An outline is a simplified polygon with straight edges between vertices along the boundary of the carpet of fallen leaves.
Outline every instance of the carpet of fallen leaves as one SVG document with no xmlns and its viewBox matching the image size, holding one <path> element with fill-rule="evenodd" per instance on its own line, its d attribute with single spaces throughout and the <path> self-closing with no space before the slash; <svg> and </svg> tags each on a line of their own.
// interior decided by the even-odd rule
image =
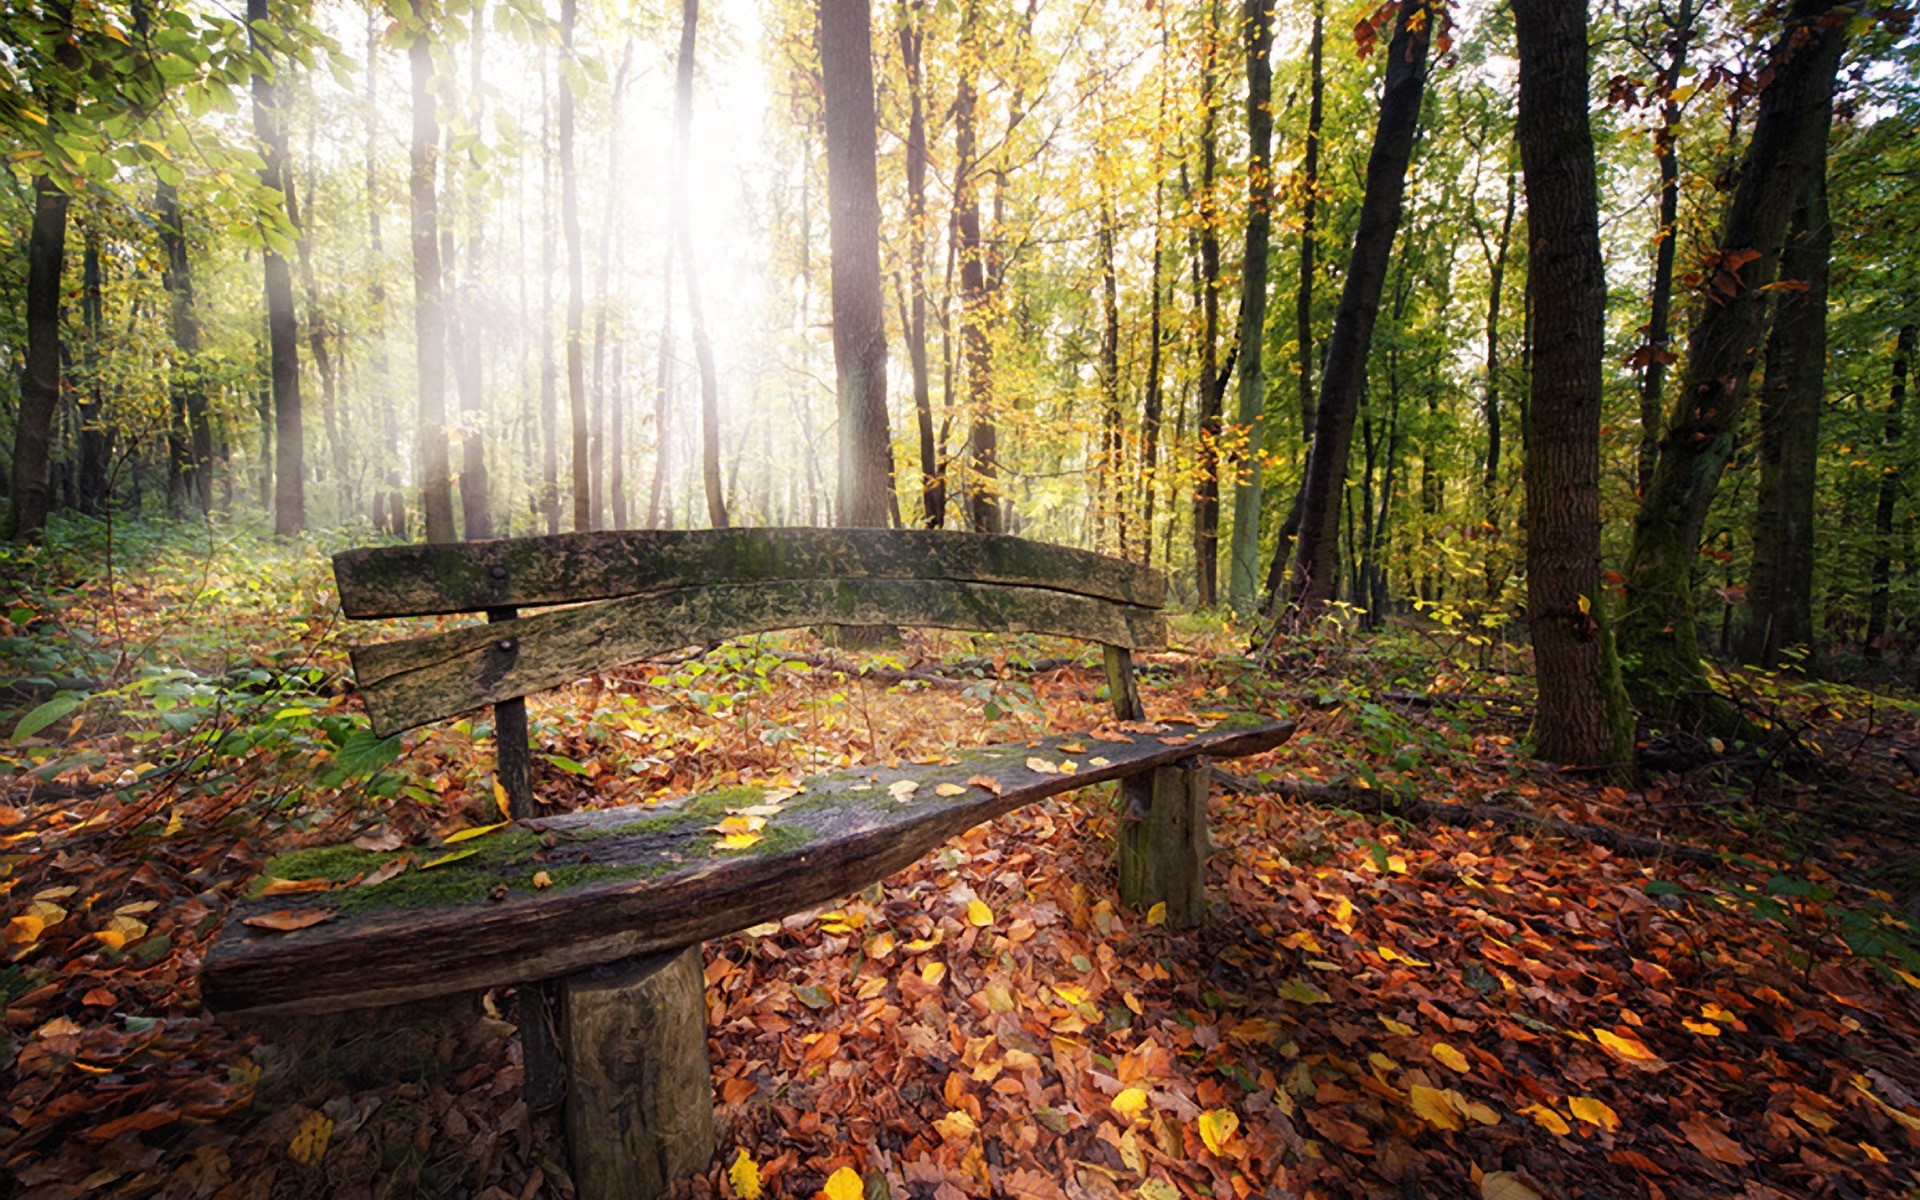
<svg viewBox="0 0 1920 1200">
<path fill-rule="evenodd" d="M 1723 865 L 1693 867 L 1487 825 L 1449 829 L 1215 789 L 1208 922 L 1174 933 L 1117 904 L 1112 797 L 1097 787 L 1008 814 L 857 897 L 704 947 L 720 1152 L 710 1171 L 676 1190 L 688 1196 L 871 1196 L 1071 1198 L 1284 1197 L 1871 1197 L 1920 1194 L 1920 979 L 1842 942 L 1832 911 L 1845 904 L 1905 937 L 1902 913 L 1845 869 L 1870 846 L 1785 853 L 1760 809 L 1668 780 L 1633 790 L 1545 772 L 1518 755 L 1515 725 L 1497 712 L 1446 720 L 1416 708 L 1404 720 L 1453 748 L 1412 772 L 1429 800 L 1497 803 L 1742 851 Z M 128 789 L 123 781 L 166 757 L 141 717 L 101 710 L 10 748 L 5 827 L 7 1061 L 0 1161 L 18 1197 L 528 1197 L 571 1194 L 556 1117 L 526 1110 L 510 991 L 399 1012 L 236 1030 L 209 1019 L 197 1005 L 196 966 L 236 893 L 270 853 L 375 833 L 443 834 L 493 818 L 486 737 L 456 723 L 412 737 L 395 769 L 416 785 L 380 800 L 320 783 L 315 758 L 281 754 L 204 783 Z M 889 683 L 764 654 L 622 671 L 543 697 L 535 707 L 542 799 L 555 808 L 634 803 L 724 784 L 792 780 L 813 766 L 897 759 L 1096 724 L 1105 710 L 1092 664 L 1025 673 L 1003 643 L 912 636 L 890 659 L 928 667 L 984 655 L 966 688 Z M 324 586 L 291 586 L 251 598 L 223 593 L 224 655 L 283 666 L 292 654 L 328 674 L 307 707 L 355 713 Z M 91 584 L 0 631 L 14 639 L 70 634 L 152 645 L 206 585 L 150 578 Z M 1165 719 L 1224 707 L 1254 669 L 1198 626 L 1144 677 L 1149 714 Z M 1371 779 L 1356 704 L 1321 692 L 1290 746 L 1231 770 L 1304 779 Z M 1884 770 L 1857 784 L 1904 808 L 1912 784 Z M 1834 741 L 1857 719 L 1827 702 Z M 797 636 L 760 647 L 822 655 Z"/>
</svg>

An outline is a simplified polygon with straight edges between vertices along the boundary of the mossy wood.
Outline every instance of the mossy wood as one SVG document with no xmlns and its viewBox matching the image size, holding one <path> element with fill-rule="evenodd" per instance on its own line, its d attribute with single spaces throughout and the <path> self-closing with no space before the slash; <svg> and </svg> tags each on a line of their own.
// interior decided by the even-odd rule
<svg viewBox="0 0 1920 1200">
<path fill-rule="evenodd" d="M 1197 927 L 1206 913 L 1205 880 L 1209 841 L 1206 818 L 1211 768 L 1186 763 L 1156 768 L 1146 777 L 1151 783 L 1145 812 L 1123 812 L 1119 837 L 1119 879 L 1122 901 L 1143 912 L 1164 903 L 1165 924 L 1173 929 Z"/>
<path fill-rule="evenodd" d="M 740 850 L 721 850 L 716 825 L 732 811 L 776 803 L 753 788 L 710 794 L 673 806 L 621 808 L 530 821 L 442 849 L 422 849 L 406 872 L 377 885 L 351 883 L 397 857 L 338 846 L 294 853 L 268 864 L 267 878 L 335 880 L 331 890 L 264 896 L 241 903 L 206 959 L 201 976 L 202 999 L 216 1012 L 322 1012 L 403 1002 L 476 988 L 551 978 L 646 953 L 680 948 L 847 895 L 908 865 L 964 830 L 1031 801 L 1196 756 L 1234 757 L 1262 752 L 1286 741 L 1293 724 L 1246 716 L 1210 726 L 1148 725 L 963 751 L 944 764 L 854 769 L 816 777 L 768 813 L 758 841 Z M 279 910 L 333 913 L 326 922 L 282 934 L 248 927 L 244 919 Z M 982 775 L 993 779 L 997 791 L 967 782 Z M 537 872 L 545 872 L 552 885 L 535 887 Z"/>
<path fill-rule="evenodd" d="M 1132 649 L 1156 649 L 1165 646 L 1165 617 L 1155 609 L 1037 587 L 911 579 L 820 579 L 681 587 L 540 613 L 513 621 L 459 628 L 414 639 L 354 648 L 354 670 L 375 732 L 383 736 L 496 702 L 522 696 L 668 651 L 753 633 L 815 625 L 897 625 L 1062 635 Z"/>
<path fill-rule="evenodd" d="M 925 530 L 756 528 L 724 530 L 591 532 L 477 542 L 359 548 L 339 553 L 332 559 L 344 613 L 351 619 L 444 614 L 503 607 L 579 603 L 690 585 L 818 579 L 926 579 L 1030 586 L 1151 608 L 1165 604 L 1165 579 L 1160 573 L 1117 558 L 1010 536 Z"/>
</svg>

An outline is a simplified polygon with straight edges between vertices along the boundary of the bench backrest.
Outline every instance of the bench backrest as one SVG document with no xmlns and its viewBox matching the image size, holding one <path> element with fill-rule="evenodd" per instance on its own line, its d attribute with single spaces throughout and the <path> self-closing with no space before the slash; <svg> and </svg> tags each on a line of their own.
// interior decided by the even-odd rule
<svg viewBox="0 0 1920 1200">
<path fill-rule="evenodd" d="M 1127 652 L 1165 647 L 1164 576 L 1122 559 L 1008 536 L 925 530 L 756 528 L 731 530 L 596 532 L 478 542 L 362 548 L 341 552 L 332 560 L 344 613 L 353 619 L 486 612 L 493 622 L 353 649 L 353 667 L 375 732 L 385 735 L 682 648 L 762 632 L 818 625 L 889 625 L 1062 635 L 1104 644 L 1118 708 L 1133 708 Z M 567 605 L 520 618 L 521 607 Z"/>
</svg>

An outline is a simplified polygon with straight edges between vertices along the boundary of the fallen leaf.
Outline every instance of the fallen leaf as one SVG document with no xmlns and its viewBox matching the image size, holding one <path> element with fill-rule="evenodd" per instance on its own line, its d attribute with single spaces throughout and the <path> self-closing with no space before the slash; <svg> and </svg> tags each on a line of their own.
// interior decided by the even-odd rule
<svg viewBox="0 0 1920 1200">
<path fill-rule="evenodd" d="M 1409 1090 L 1409 1103 L 1415 1113 L 1436 1127 L 1444 1130 L 1457 1131 L 1463 1128 L 1454 1106 L 1444 1091 L 1415 1083 Z"/>
<path fill-rule="evenodd" d="M 402 855 L 390 861 L 361 880 L 359 886 L 371 886 L 383 883 L 396 877 L 405 871 L 410 861 L 408 856 Z"/>
<path fill-rule="evenodd" d="M 1031 771 L 1041 774 L 1059 774 L 1061 769 L 1055 764 L 1042 758 L 1030 756 L 1026 760 L 1025 765 Z"/>
<path fill-rule="evenodd" d="M 361 836 L 353 839 L 351 844 L 358 848 L 374 852 L 387 852 L 400 849 L 405 843 L 399 834 L 390 828 L 383 828 L 380 832 Z"/>
<path fill-rule="evenodd" d="M 727 850 L 743 850 L 751 847 L 763 838 L 763 834 L 755 832 L 741 832 L 728 834 L 716 840 L 715 844 L 718 849 Z"/>
<path fill-rule="evenodd" d="M 1148 1108 L 1148 1098 L 1145 1091 L 1137 1087 L 1128 1087 L 1119 1092 L 1110 1102 L 1110 1107 L 1118 1114 L 1128 1121 L 1138 1120 Z"/>
<path fill-rule="evenodd" d="M 1471 1072 L 1471 1065 L 1463 1053 L 1449 1044 L 1442 1042 L 1434 1045 L 1430 1053 L 1432 1058 L 1454 1071 L 1464 1074 Z"/>
<path fill-rule="evenodd" d="M 1664 1061 L 1636 1037 L 1629 1035 L 1624 1036 L 1602 1028 L 1595 1028 L 1593 1032 L 1596 1040 L 1609 1051 L 1622 1060 L 1641 1069 L 1656 1070 L 1664 1066 Z"/>
<path fill-rule="evenodd" d="M 332 919 L 338 914 L 334 911 L 322 909 L 304 909 L 300 910 L 282 910 L 245 918 L 243 922 L 246 926 L 277 932 L 289 932 L 310 927 Z"/>
<path fill-rule="evenodd" d="M 1578 1120 L 1599 1127 L 1608 1132 L 1612 1132 L 1619 1127 L 1619 1119 L 1613 1109 L 1603 1102 L 1593 1097 L 1570 1097 L 1568 1101 L 1570 1113 Z"/>
<path fill-rule="evenodd" d="M 443 841 L 443 845 L 450 845 L 478 838 L 492 833 L 512 823 L 509 821 L 504 821 L 462 830 L 446 837 Z"/>
<path fill-rule="evenodd" d="M 1559 1136 L 1568 1136 L 1572 1128 L 1559 1113 L 1550 1107 L 1537 1103 L 1517 1110 L 1521 1114 L 1531 1117 L 1537 1125 Z"/>
<path fill-rule="evenodd" d="M 728 1177 L 735 1193 L 741 1200 L 759 1200 L 762 1193 L 761 1177 L 758 1165 L 745 1149 L 741 1148 L 732 1164 L 728 1167 Z"/>
<path fill-rule="evenodd" d="M 964 786 L 947 782 L 936 785 L 934 790 L 937 796 L 949 798 L 963 795 L 968 789 Z"/>
<path fill-rule="evenodd" d="M 922 966 L 920 976 L 923 982 L 930 986 L 937 986 L 945 976 L 948 970 L 944 963 L 937 961 L 931 961 Z"/>
<path fill-rule="evenodd" d="M 324 1154 L 335 1123 L 322 1112 L 314 1111 L 309 1113 L 301 1122 L 289 1146 L 288 1153 L 295 1162 L 304 1166 L 317 1163 Z"/>
<path fill-rule="evenodd" d="M 1399 1021 L 1390 1018 L 1379 1017 L 1380 1023 L 1391 1033 L 1402 1036 L 1412 1036 L 1415 1032 L 1414 1028 Z"/>
<path fill-rule="evenodd" d="M 544 889 L 552 886 L 552 880 L 550 874 L 543 870 L 535 873 L 530 881 L 535 889 Z"/>
<path fill-rule="evenodd" d="M 1515 1174 L 1505 1171 L 1498 1171 L 1484 1174 L 1480 1180 L 1480 1192 L 1482 1200 L 1545 1200 L 1540 1193 L 1522 1182 Z"/>
<path fill-rule="evenodd" d="M 1240 1123 L 1237 1113 L 1229 1109 L 1203 1110 L 1198 1119 L 1198 1131 L 1208 1150 L 1217 1156 L 1222 1154 L 1224 1148 L 1231 1140 Z"/>
<path fill-rule="evenodd" d="M 1277 993 L 1281 998 L 1304 1004 L 1318 1004 L 1330 1002 L 1332 998 L 1330 994 L 1317 987 L 1303 978 L 1295 977 L 1287 981 L 1277 989 Z"/>
<path fill-rule="evenodd" d="M 110 1008 L 117 1004 L 117 998 L 114 993 L 103 988 L 96 987 L 91 989 L 83 995 L 81 1002 L 85 1006 Z"/>
<path fill-rule="evenodd" d="M 1728 1138 L 1706 1114 L 1697 1113 L 1679 1122 L 1681 1131 L 1694 1147 L 1709 1158 L 1728 1165 L 1743 1165 L 1752 1161 L 1752 1157 L 1742 1146 Z"/>
<path fill-rule="evenodd" d="M 316 892 L 328 890 L 332 886 L 330 881 L 324 878 L 297 880 L 278 878 L 269 878 L 266 884 L 258 893 L 259 897 Z"/>
<path fill-rule="evenodd" d="M 981 788 L 996 796 L 1001 795 L 1002 789 L 1000 782 L 994 777 L 982 774 L 975 774 L 966 781 L 968 785 Z"/>
<path fill-rule="evenodd" d="M 960 1109 L 952 1109 L 942 1118 L 934 1122 L 936 1130 L 946 1139 L 960 1141 L 969 1139 L 978 1132 L 978 1125 L 967 1111 Z"/>
<path fill-rule="evenodd" d="M 1150 907 L 1146 916 L 1146 923 L 1150 926 L 1160 926 L 1165 924 L 1167 917 L 1166 902 L 1160 901 L 1155 903 Z"/>
<path fill-rule="evenodd" d="M 432 869 L 471 857 L 479 852 L 477 847 L 452 852 L 421 863 L 419 869 L 423 870 Z"/>
<path fill-rule="evenodd" d="M 148 931 L 148 926 L 134 917 L 126 916 L 115 916 L 106 928 L 95 932 L 93 936 L 110 950 L 117 951 L 145 936 Z"/>
<path fill-rule="evenodd" d="M 994 921 L 994 914 L 992 909 L 982 901 L 977 899 L 969 901 L 966 912 L 968 922 L 973 926 L 983 928 L 991 926 Z"/>
<path fill-rule="evenodd" d="M 888 785 L 888 791 L 896 800 L 904 802 L 910 798 L 918 789 L 919 785 L 918 781 L 910 779 L 902 779 Z"/>
<path fill-rule="evenodd" d="M 823 1190 L 827 1200 L 864 1200 L 864 1184 L 859 1174 L 849 1167 L 841 1167 L 830 1176 Z"/>
</svg>

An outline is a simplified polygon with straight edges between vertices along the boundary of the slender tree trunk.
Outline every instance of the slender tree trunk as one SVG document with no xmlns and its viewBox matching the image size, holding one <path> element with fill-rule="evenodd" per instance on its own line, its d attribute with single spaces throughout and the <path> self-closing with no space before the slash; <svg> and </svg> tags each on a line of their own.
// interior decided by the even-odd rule
<svg viewBox="0 0 1920 1200">
<path fill-rule="evenodd" d="M 1606 284 L 1599 239 L 1597 183 L 1588 104 L 1588 36 L 1585 0 L 1512 0 L 1520 64 L 1517 130 L 1525 177 L 1530 243 L 1529 275 L 1538 340 L 1526 441 L 1528 617 L 1539 684 L 1533 735 L 1535 753 L 1549 762 L 1580 765 L 1621 765 L 1631 757 L 1633 726 L 1604 617 L 1600 584 L 1599 431 L 1603 386 Z"/>
<path fill-rule="evenodd" d="M 662 518 L 671 523 L 671 501 L 663 508 L 662 499 L 671 465 L 672 437 L 670 391 L 672 364 L 672 331 L 673 259 L 670 249 L 664 257 L 662 275 L 662 319 L 657 355 L 654 393 L 656 442 L 654 471 L 650 487 L 646 527 L 650 529 L 662 528 Z"/>
<path fill-rule="evenodd" d="M 1659 226 L 1645 343 L 1640 352 L 1642 359 L 1640 402 L 1641 430 L 1637 466 L 1637 495 L 1646 495 L 1658 456 L 1665 370 L 1673 356 L 1669 350 L 1672 287 L 1676 248 L 1679 190 L 1678 139 L 1683 107 L 1673 96 L 1679 86 L 1695 24 L 1693 0 L 1679 0 L 1678 13 L 1669 26 L 1667 67 L 1660 82 L 1666 97 L 1655 144 L 1660 183 Z"/>
<path fill-rule="evenodd" d="M 1317 407 L 1315 433 L 1309 453 L 1290 603 L 1299 614 L 1310 614 L 1332 597 L 1340 504 L 1358 402 L 1392 245 L 1400 222 L 1406 173 L 1411 159 L 1427 74 L 1427 53 L 1430 40 L 1429 10 L 1418 0 L 1403 0 L 1395 12 L 1375 139 L 1368 164 L 1360 212 L 1342 292 L 1328 344 Z"/>
<path fill-rule="evenodd" d="M 1159 465 L 1159 446 L 1163 416 L 1162 346 L 1163 332 L 1163 186 L 1156 180 L 1154 196 L 1153 227 L 1149 288 L 1148 356 L 1141 414 L 1141 563 L 1148 566 L 1152 564 Z M 1163 87 L 1162 114 L 1164 120 L 1165 94 Z"/>
<path fill-rule="evenodd" d="M 625 237 L 615 241 L 614 231 L 623 192 L 624 98 L 631 67 L 632 39 L 625 42 L 613 87 L 609 120 L 606 193 L 603 210 L 594 335 L 593 511 L 596 523 L 604 524 L 610 510 L 614 511 L 613 528 L 624 528 L 625 500 L 617 493 L 625 480 L 621 461 L 624 421 L 619 409 L 619 342 L 625 334 L 623 329 L 613 329 L 613 378 L 610 385 L 603 372 L 612 306 L 608 281 L 624 249 Z"/>
<path fill-rule="evenodd" d="M 574 32 L 577 21 L 577 0 L 561 0 L 562 61 L 560 65 L 558 90 L 558 145 L 560 164 L 563 230 L 568 284 L 565 355 L 568 403 L 571 427 L 572 502 L 574 527 L 578 532 L 595 528 L 591 497 L 590 428 L 584 364 L 584 272 L 582 238 L 579 220 L 575 138 L 575 101 L 572 78 Z M 697 13 L 697 0 L 686 0 L 691 10 Z"/>
<path fill-rule="evenodd" d="M 705 322 L 698 268 L 692 240 L 689 194 L 693 80 L 700 0 L 683 0 L 681 37 L 676 65 L 675 155 L 672 206 L 676 228 L 675 240 L 685 278 L 691 332 L 700 384 L 701 406 L 700 442 L 702 473 L 709 524 L 715 528 L 727 528 L 729 520 L 722 482 L 719 446 L 719 417 L 717 371 Z"/>
<path fill-rule="evenodd" d="M 481 250 L 485 225 L 480 188 L 468 184 L 463 197 L 466 216 L 464 267 L 457 272 L 452 305 L 450 348 L 461 413 L 463 464 L 459 475 L 464 539 L 483 540 L 494 537 L 491 503 L 491 484 L 486 455 L 488 429 L 483 378 L 481 315 L 477 299 L 483 273 Z M 481 107 L 485 13 L 484 0 L 476 0 L 470 15 L 470 69 L 468 126 L 477 130 L 485 119 Z M 456 239 L 449 238 L 446 262 L 450 266 L 459 261 Z"/>
<path fill-rule="evenodd" d="M 1197 604 L 1208 608 L 1217 603 L 1218 518 L 1219 514 L 1219 442 L 1224 379 L 1231 371 L 1221 371 L 1218 361 L 1220 262 L 1221 254 L 1213 191 L 1217 172 L 1217 119 L 1219 108 L 1217 70 L 1220 15 L 1218 0 L 1209 0 L 1202 36 L 1200 179 L 1194 207 L 1198 229 L 1198 289 L 1202 320 L 1198 379 L 1197 446 L 1193 525 Z"/>
<path fill-rule="evenodd" d="M 297 338 L 298 334 L 290 268 L 273 235 L 269 236 L 263 255 L 270 352 L 275 441 L 275 536 L 288 537 L 305 528 L 304 445 Z M 280 194 L 284 211 L 296 237 L 299 233 L 286 137 L 280 118 L 283 101 L 283 86 L 273 77 L 258 70 L 252 75 L 253 123 L 264 161 L 260 176 L 263 186 Z M 270 21 L 269 0 L 248 0 L 247 11 L 250 27 Z M 252 53 L 271 64 L 271 52 L 254 33 L 251 40 Z"/>
<path fill-rule="evenodd" d="M 1110 520 L 1116 532 L 1116 555 L 1126 556 L 1126 532 L 1123 513 L 1125 498 L 1119 365 L 1119 320 L 1114 217 L 1110 200 L 1101 199 L 1097 239 L 1101 262 L 1102 328 L 1098 371 L 1102 405 L 1102 433 L 1094 486 L 1096 495 L 1094 549 L 1103 549 L 1104 525 Z M 1096 164 L 1095 175 L 1104 173 Z"/>
<path fill-rule="evenodd" d="M 1768 341 L 1759 407 L 1759 489 L 1753 524 L 1753 559 L 1741 617 L 1737 652 L 1742 661 L 1772 668 L 1788 648 L 1813 646 L 1814 501 L 1827 356 L 1828 263 L 1833 232 L 1826 204 L 1825 168 L 1822 162 L 1781 257 L 1781 282 L 1797 285 L 1780 292 Z"/>
<path fill-rule="evenodd" d="M 207 395 L 199 361 L 200 333 L 184 222 L 175 186 L 162 180 L 156 187 L 155 209 L 163 257 L 162 283 L 170 298 L 170 328 L 177 355 L 170 374 L 169 386 L 175 427 L 181 433 L 177 451 L 182 488 L 204 515 L 211 510 L 211 462 L 213 454 Z"/>
<path fill-rule="evenodd" d="M 91 217 L 84 224 L 82 291 L 82 323 L 87 336 L 82 355 L 82 386 L 75 389 L 79 459 L 76 482 L 78 511 L 91 516 L 103 515 L 108 510 L 108 466 L 112 437 L 104 426 L 105 406 L 100 354 L 104 336 L 104 282 L 96 220 Z"/>
<path fill-rule="evenodd" d="M 921 475 L 922 523 L 930 529 L 944 526 L 946 499 L 944 447 L 936 436 L 931 403 L 927 338 L 926 226 L 927 218 L 926 176 L 929 162 L 925 116 L 925 81 L 923 71 L 924 34 L 920 23 L 925 14 L 924 0 L 901 0 L 897 38 L 908 84 L 909 117 L 905 148 L 905 167 L 908 196 L 908 264 L 910 303 L 902 318 L 910 365 L 918 431 Z"/>
<path fill-rule="evenodd" d="M 541 248 L 541 395 L 540 404 L 542 477 L 541 500 L 548 535 L 560 533 L 562 509 L 559 481 L 559 417 L 557 371 L 552 342 L 554 325 L 553 252 L 555 238 L 553 205 L 546 203 L 541 205 L 542 225 Z M 542 84 L 542 167 L 543 195 L 552 195 L 556 175 L 553 152 L 553 109 L 549 88 L 549 66 L 544 45 L 541 54 Z"/>
<path fill-rule="evenodd" d="M 988 278 L 988 250 L 981 233 L 976 152 L 976 92 L 971 59 L 964 63 L 958 81 L 954 108 L 956 164 L 953 209 L 953 233 L 959 262 L 961 301 L 961 344 L 967 384 L 969 428 L 969 469 L 966 498 L 969 525 L 978 532 L 1000 531 L 997 434 L 993 410 L 992 365 L 987 326 L 992 317 Z M 969 25 L 975 9 L 968 5 Z"/>
<path fill-rule="evenodd" d="M 1247 124 L 1249 142 L 1248 201 L 1239 332 L 1239 389 L 1237 421 L 1246 439 L 1234 495 L 1234 524 L 1230 546 L 1229 604 L 1237 613 L 1251 613 L 1257 599 L 1264 434 L 1264 343 L 1273 192 L 1272 171 L 1271 51 L 1273 39 L 1273 0 L 1246 0 L 1244 12 L 1248 87 Z"/>
<path fill-rule="evenodd" d="M 1883 642 L 1889 621 L 1895 509 L 1902 487 L 1901 454 L 1904 444 L 1904 406 L 1908 375 L 1915 348 L 1916 326 L 1909 322 L 1900 329 L 1892 365 L 1890 393 L 1883 434 L 1883 452 L 1891 459 L 1882 469 L 1877 498 L 1869 612 L 1864 648 L 1865 657 L 1875 661 L 1883 657 Z"/>
<path fill-rule="evenodd" d="M 624 352 L 626 337 L 617 334 L 612 349 L 612 372 L 609 423 L 609 465 L 608 488 L 613 529 L 629 529 L 628 498 L 626 492 L 625 448 L 626 442 L 626 398 Z"/>
<path fill-rule="evenodd" d="M 377 423 L 375 445 L 385 449 L 396 444 L 399 434 L 394 406 L 386 327 L 385 259 L 383 242 L 382 203 L 377 170 L 377 149 L 380 139 L 375 117 L 381 112 L 378 95 L 379 59 L 382 23 L 375 8 L 369 6 L 366 37 L 367 67 L 364 118 L 364 170 L 369 239 L 368 285 L 370 334 L 372 341 L 372 371 L 369 384 L 374 396 Z M 404 482 L 399 466 L 389 459 L 384 471 L 378 472 L 373 504 L 375 529 L 389 529 L 386 499 L 378 489 L 383 486 L 392 489 L 392 502 L 401 506 Z"/>
<path fill-rule="evenodd" d="M 1325 0 L 1315 0 L 1309 54 L 1309 107 L 1301 174 L 1301 234 L 1296 305 L 1298 400 L 1303 439 L 1310 441 L 1315 425 L 1313 306 L 1315 276 L 1317 203 L 1319 188 L 1319 158 L 1324 105 L 1324 34 Z"/>
<path fill-rule="evenodd" d="M 1652 480 L 1641 501 L 1627 565 L 1627 604 L 1619 625 L 1621 656 L 1629 664 L 1628 685 L 1642 712 L 1652 720 L 1737 732 L 1738 715 L 1712 692 L 1702 665 L 1694 616 L 1692 574 L 1709 505 L 1734 443 L 1747 400 L 1749 380 L 1791 214 L 1826 152 L 1833 86 L 1853 10 L 1829 0 L 1795 0 L 1767 67 L 1772 75 L 1759 100 L 1759 114 L 1705 284 L 1709 292 L 1691 336 L 1685 381 L 1670 418 Z"/>
<path fill-rule="evenodd" d="M 300 233 L 296 246 L 303 291 L 306 299 L 309 349 L 322 383 L 321 412 L 328 451 L 328 459 L 345 502 L 343 512 L 353 512 L 353 493 L 346 446 L 338 421 L 338 369 L 329 348 L 330 329 L 320 298 L 311 256 L 314 181 L 316 177 L 313 128 L 309 125 L 307 142 L 307 165 L 308 209 L 303 218 L 297 209 L 294 194 L 288 196 L 289 211 Z"/>
<path fill-rule="evenodd" d="M 413 127 L 410 152 L 409 207 L 415 291 L 415 329 L 423 524 L 428 543 L 455 542 L 445 405 L 446 339 L 435 170 L 438 130 L 430 27 L 425 14 L 424 0 L 413 0 L 409 51 Z"/>
<path fill-rule="evenodd" d="M 887 525 L 891 454 L 886 405 L 886 339 L 879 257 L 879 214 L 876 135 L 868 0 L 821 0 L 818 7 L 824 98 L 830 228 L 832 319 L 840 436 L 839 525 L 881 527 Z"/>
<path fill-rule="evenodd" d="M 1484 374 L 1482 397 L 1482 415 L 1486 430 L 1486 448 L 1482 466 L 1482 506 L 1488 525 L 1492 527 L 1502 447 L 1502 421 L 1500 383 L 1501 359 L 1501 311 L 1510 238 L 1516 207 L 1516 185 L 1511 172 L 1507 178 L 1506 199 L 1499 234 L 1489 255 L 1489 292 L 1485 328 Z"/>
</svg>

